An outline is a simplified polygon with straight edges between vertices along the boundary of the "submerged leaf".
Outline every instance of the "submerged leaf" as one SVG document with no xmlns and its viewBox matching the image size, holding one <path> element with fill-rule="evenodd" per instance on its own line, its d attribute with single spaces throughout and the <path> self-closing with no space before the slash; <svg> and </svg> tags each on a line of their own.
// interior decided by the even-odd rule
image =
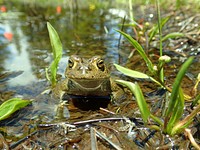
<svg viewBox="0 0 200 150">
<path fill-rule="evenodd" d="M 23 100 L 19 98 L 14 98 L 10 99 L 6 101 L 2 104 L 0 106 L 0 120 L 3 120 L 7 118 L 12 114 L 18 110 L 26 106 L 32 102 L 33 101 L 27 100 Z"/>
</svg>

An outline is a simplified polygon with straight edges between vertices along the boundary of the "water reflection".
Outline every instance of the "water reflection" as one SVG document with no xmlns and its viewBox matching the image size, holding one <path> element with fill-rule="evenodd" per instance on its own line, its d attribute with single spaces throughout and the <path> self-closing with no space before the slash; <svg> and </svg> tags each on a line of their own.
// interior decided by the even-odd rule
<svg viewBox="0 0 200 150">
<path fill-rule="evenodd" d="M 59 73 L 62 74 L 66 68 L 68 56 L 72 54 L 89 55 L 103 55 L 106 59 L 106 61 L 113 63 L 118 63 L 119 58 L 118 49 L 118 42 L 119 34 L 113 29 L 119 29 L 118 25 L 122 22 L 122 17 L 117 12 L 125 16 L 125 11 L 121 11 L 117 9 L 96 9 L 90 10 L 89 8 L 85 9 L 75 7 L 71 8 L 63 8 L 61 13 L 55 14 L 55 6 L 42 7 L 35 5 L 34 7 L 28 4 L 17 6 L 15 9 L 19 12 L 24 12 L 15 18 L 6 20 L 5 17 L 4 27 L 14 34 L 13 41 L 7 45 L 7 49 L 3 49 L 4 62 L 2 63 L 4 70 L 13 71 L 23 71 L 23 74 L 8 82 L 9 87 L 18 85 L 23 86 L 27 85 L 33 82 L 36 82 L 40 79 L 45 79 L 45 70 L 50 64 L 52 60 L 51 47 L 46 26 L 46 22 L 49 21 L 57 31 L 63 44 L 64 54 L 59 66 Z"/>
<path fill-rule="evenodd" d="M 8 57 L 5 61 L 5 65 L 6 70 L 11 71 L 23 71 L 23 73 L 19 76 L 14 79 L 9 81 L 8 84 L 11 86 L 21 85 L 25 85 L 29 84 L 34 81 L 36 81 L 36 79 L 33 73 L 32 74 L 31 64 L 29 58 L 29 52 L 28 54 L 27 49 L 30 45 L 27 43 L 27 39 L 26 37 L 23 33 L 20 27 L 19 26 L 21 25 L 16 25 L 17 28 L 14 33 L 14 30 L 13 32 L 9 24 L 4 25 L 13 33 L 18 36 L 18 38 L 17 43 L 14 42 L 9 44 L 7 50 L 8 50 L 10 55 Z"/>
</svg>

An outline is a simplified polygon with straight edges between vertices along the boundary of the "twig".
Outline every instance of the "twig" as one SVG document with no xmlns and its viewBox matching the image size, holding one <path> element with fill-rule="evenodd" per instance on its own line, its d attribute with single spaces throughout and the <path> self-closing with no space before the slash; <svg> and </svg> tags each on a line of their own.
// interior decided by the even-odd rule
<svg viewBox="0 0 200 150">
<path fill-rule="evenodd" d="M 180 32 L 184 30 L 188 24 L 190 24 L 192 21 L 196 16 L 192 16 L 194 17 L 190 17 L 189 19 L 185 20 L 184 19 L 185 25 L 183 25 L 181 29 L 178 31 Z"/>
<path fill-rule="evenodd" d="M 98 119 L 94 119 L 82 121 L 74 122 L 73 125 L 81 125 L 85 124 L 98 122 L 107 121 L 114 121 L 125 120 L 122 118 L 102 118 Z"/>
<path fill-rule="evenodd" d="M 192 134 L 191 135 L 191 130 L 186 128 L 185 131 L 186 136 L 188 137 L 191 142 L 192 145 L 198 150 L 200 150 L 200 147 L 196 142 Z"/>
<path fill-rule="evenodd" d="M 95 128 L 91 127 L 90 130 L 91 144 L 91 150 L 98 150 L 97 143 L 96 132 Z"/>
<path fill-rule="evenodd" d="M 114 143 L 106 137 L 96 130 L 96 134 L 99 138 L 103 139 L 108 142 L 112 147 L 113 145 L 113 149 L 114 148 L 117 150 L 123 150 L 123 149 Z"/>
<path fill-rule="evenodd" d="M 108 113 L 114 115 L 115 113 L 106 109 L 102 108 L 100 108 L 100 110 Z"/>
<path fill-rule="evenodd" d="M 72 125 L 79 126 L 77 125 L 82 125 L 90 123 L 100 122 L 105 121 L 117 121 L 124 120 L 125 122 L 126 118 L 122 117 L 124 118 L 120 117 L 122 118 L 118 117 L 120 118 L 115 117 L 117 118 L 114 117 L 112 118 L 106 118 L 94 119 L 82 121 L 72 123 Z M 135 118 L 129 118 L 129 119 L 137 124 L 137 122 L 138 124 L 140 120 Z"/>
</svg>

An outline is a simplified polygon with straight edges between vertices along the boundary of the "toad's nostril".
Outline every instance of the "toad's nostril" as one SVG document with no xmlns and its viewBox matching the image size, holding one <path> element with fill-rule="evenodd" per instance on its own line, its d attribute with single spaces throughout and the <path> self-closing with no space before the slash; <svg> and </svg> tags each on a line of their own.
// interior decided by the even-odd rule
<svg viewBox="0 0 200 150">
<path fill-rule="evenodd" d="M 86 66 L 82 66 L 80 67 L 81 73 L 82 74 L 86 74 L 88 70 L 88 67 Z"/>
</svg>

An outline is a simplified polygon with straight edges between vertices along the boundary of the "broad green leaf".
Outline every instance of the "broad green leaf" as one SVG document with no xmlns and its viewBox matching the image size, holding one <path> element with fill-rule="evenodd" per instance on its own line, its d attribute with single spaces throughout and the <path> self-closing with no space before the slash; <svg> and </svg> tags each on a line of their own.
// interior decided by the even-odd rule
<svg viewBox="0 0 200 150">
<path fill-rule="evenodd" d="M 123 31 L 117 30 L 115 30 L 124 36 L 130 43 L 131 44 L 134 46 L 139 53 L 146 63 L 148 68 L 151 73 L 154 73 L 153 66 L 152 62 L 151 61 L 147 56 L 144 50 L 140 44 L 128 34 L 124 33 Z"/>
<path fill-rule="evenodd" d="M 162 84 L 153 78 L 149 76 L 146 74 L 136 71 L 126 68 L 116 64 L 114 64 L 117 70 L 128 76 L 135 78 L 145 79 L 149 79 L 154 82 L 163 87 Z"/>
<path fill-rule="evenodd" d="M 173 84 L 172 89 L 171 97 L 169 103 L 168 108 L 166 113 L 166 117 L 169 118 L 174 109 L 174 107 L 178 100 L 179 90 L 181 82 L 187 70 L 191 64 L 194 58 L 195 57 L 191 57 L 181 66 L 180 70 L 177 75 Z"/>
<path fill-rule="evenodd" d="M 23 100 L 19 98 L 14 98 L 10 99 L 6 101 L 2 104 L 0 106 L 0 120 L 3 120 L 7 118 L 12 114 L 18 110 L 26 106 L 32 102 L 33 101 L 27 100 Z"/>
<path fill-rule="evenodd" d="M 56 58 L 62 56 L 62 44 L 58 35 L 56 31 L 53 27 L 49 22 L 47 22 L 47 26 L 49 34 L 51 46 L 52 46 L 53 56 L 55 60 Z"/>
<path fill-rule="evenodd" d="M 163 37 L 162 40 L 163 41 L 168 40 L 166 39 L 172 38 L 183 37 L 185 35 L 183 33 L 175 32 L 171 33 L 170 33 Z"/>
<path fill-rule="evenodd" d="M 50 40 L 52 48 L 54 61 L 52 63 L 50 67 L 51 77 L 52 86 L 54 86 L 56 84 L 57 80 L 56 78 L 58 65 L 60 60 L 62 57 L 62 44 L 58 35 L 56 31 L 51 25 L 48 21 L 47 23 L 47 26 L 49 33 Z M 47 77 L 49 76 L 47 75 L 46 75 Z"/>
<path fill-rule="evenodd" d="M 128 87 L 135 96 L 136 98 L 137 103 L 139 107 L 141 114 L 142 117 L 145 123 L 147 123 L 147 119 L 148 119 L 150 115 L 150 111 L 147 104 L 145 100 L 142 92 L 138 84 L 137 83 L 135 84 L 131 82 L 122 80 L 116 80 L 116 82 L 120 84 Z"/>
</svg>

